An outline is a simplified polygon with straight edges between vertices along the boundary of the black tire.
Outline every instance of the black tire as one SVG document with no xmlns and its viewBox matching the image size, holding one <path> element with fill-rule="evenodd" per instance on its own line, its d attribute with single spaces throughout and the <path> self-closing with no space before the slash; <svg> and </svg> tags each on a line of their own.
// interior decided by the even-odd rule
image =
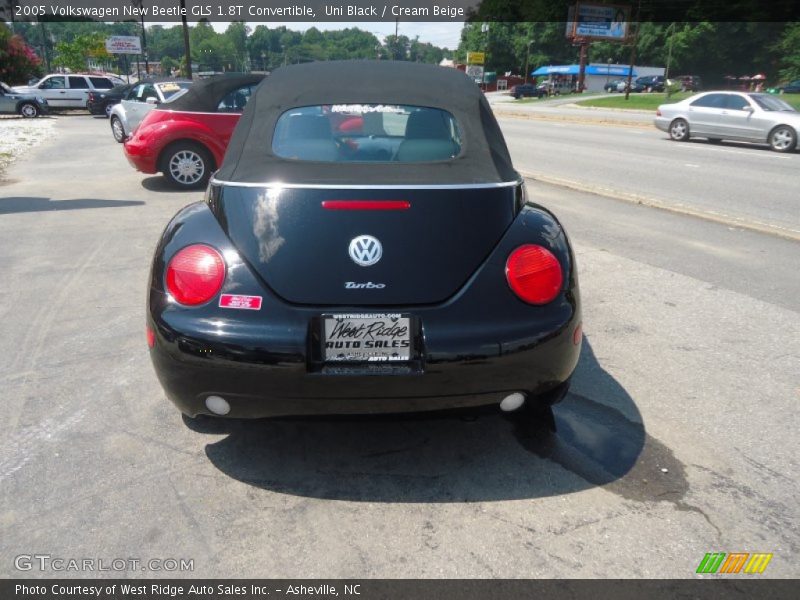
<svg viewBox="0 0 800 600">
<path fill-rule="evenodd" d="M 214 168 L 213 159 L 207 149 L 199 144 L 182 140 L 171 145 L 163 153 L 161 159 L 161 170 L 170 185 L 178 189 L 192 189 L 204 187 L 208 181 Z"/>
<path fill-rule="evenodd" d="M 40 116 L 41 112 L 39 108 L 35 103 L 29 102 L 23 102 L 19 107 L 19 114 L 24 118 L 35 118 Z"/>
<path fill-rule="evenodd" d="M 679 118 L 672 121 L 669 128 L 669 135 L 672 140 L 680 142 L 688 141 L 690 136 L 689 125 L 683 118 Z"/>
<path fill-rule="evenodd" d="M 110 122 L 113 137 L 118 143 L 122 143 L 125 141 L 126 137 L 123 126 L 119 118 L 115 116 L 112 116 Z"/>
<path fill-rule="evenodd" d="M 111 114 L 110 116 L 111 110 L 112 110 L 114 105 L 109 103 L 106 103 L 103 110 L 103 114 L 104 114 L 106 118 L 110 118 Z"/>
<path fill-rule="evenodd" d="M 795 131 L 792 127 L 785 125 L 779 125 L 772 130 L 768 137 L 768 143 L 773 150 L 781 153 L 792 152 L 797 146 L 797 135 Z"/>
</svg>

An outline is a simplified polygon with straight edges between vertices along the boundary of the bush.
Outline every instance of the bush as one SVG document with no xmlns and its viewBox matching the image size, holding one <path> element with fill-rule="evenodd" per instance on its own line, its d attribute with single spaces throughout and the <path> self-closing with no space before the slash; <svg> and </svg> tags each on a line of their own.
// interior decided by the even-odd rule
<svg viewBox="0 0 800 600">
<path fill-rule="evenodd" d="M 12 34 L 11 30 L 4 24 L 0 23 L 0 80 L 10 85 L 22 83 L 27 83 L 30 78 L 41 74 L 41 60 L 29 45 L 25 43 L 21 36 Z"/>
</svg>

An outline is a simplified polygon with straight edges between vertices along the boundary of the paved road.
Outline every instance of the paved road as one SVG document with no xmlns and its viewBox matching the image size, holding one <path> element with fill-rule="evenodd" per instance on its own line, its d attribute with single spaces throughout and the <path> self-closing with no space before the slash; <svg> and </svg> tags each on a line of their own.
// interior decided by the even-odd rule
<svg viewBox="0 0 800 600">
<path fill-rule="evenodd" d="M 578 123 L 501 118 L 500 122 L 518 169 L 528 174 L 550 180 L 564 180 L 580 187 L 613 195 L 620 194 L 635 200 L 651 201 L 678 209 L 695 211 L 736 224 L 753 226 L 800 238 L 800 153 L 780 154 L 758 146 L 742 144 L 724 144 L 713 146 L 703 141 L 684 143 L 672 143 L 665 134 L 648 125 L 643 128 L 606 126 Z"/>
<path fill-rule="evenodd" d="M 775 555 L 764 576 L 800 577 L 800 554 L 797 414 L 800 346 L 797 277 L 787 276 L 800 257 L 800 244 L 534 182 L 530 193 L 555 209 L 568 226 L 577 251 L 584 302 L 585 345 L 572 392 L 556 410 L 557 437 L 523 430 L 496 415 L 477 418 L 233 422 L 216 430 L 192 431 L 166 401 L 149 364 L 144 335 L 144 293 L 150 256 L 162 228 L 177 209 L 202 194 L 166 192 L 159 178 L 144 178 L 130 169 L 102 119 L 59 117 L 55 137 L 10 171 L 14 183 L 0 187 L 0 349 L 6 432 L 0 438 L 0 576 L 41 575 L 14 571 L 13 556 L 34 552 L 66 557 L 192 558 L 199 576 L 352 577 L 690 577 L 706 551 L 766 551 Z"/>
</svg>

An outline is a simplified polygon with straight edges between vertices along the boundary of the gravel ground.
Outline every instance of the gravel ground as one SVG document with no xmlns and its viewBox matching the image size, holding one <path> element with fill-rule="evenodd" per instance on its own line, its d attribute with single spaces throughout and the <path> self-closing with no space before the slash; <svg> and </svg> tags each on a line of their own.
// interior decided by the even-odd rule
<svg viewBox="0 0 800 600">
<path fill-rule="evenodd" d="M 5 178 L 5 171 L 10 164 L 24 155 L 32 148 L 54 135 L 55 118 L 49 117 L 33 119 L 25 119 L 18 117 L 2 117 L 0 121 L 0 182 Z"/>
</svg>

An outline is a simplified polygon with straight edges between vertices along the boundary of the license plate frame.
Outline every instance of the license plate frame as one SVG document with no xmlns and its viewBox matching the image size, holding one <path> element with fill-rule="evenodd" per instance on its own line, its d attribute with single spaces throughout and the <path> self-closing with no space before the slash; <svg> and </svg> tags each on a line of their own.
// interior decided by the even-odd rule
<svg viewBox="0 0 800 600">
<path fill-rule="evenodd" d="M 415 334 L 412 315 L 403 313 L 332 313 L 321 315 L 320 340 L 320 352 L 322 361 L 327 364 L 358 363 L 380 363 L 407 364 L 415 358 Z"/>
</svg>

